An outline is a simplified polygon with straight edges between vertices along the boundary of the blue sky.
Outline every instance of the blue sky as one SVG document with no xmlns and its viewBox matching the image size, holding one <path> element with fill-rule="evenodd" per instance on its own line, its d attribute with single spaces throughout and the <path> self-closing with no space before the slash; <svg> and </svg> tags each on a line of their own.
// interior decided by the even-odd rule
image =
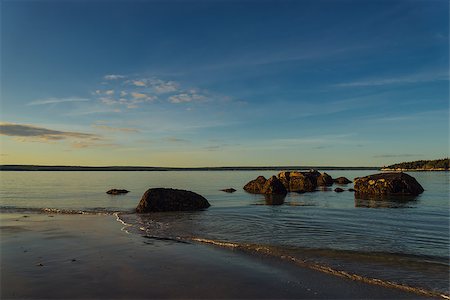
<svg viewBox="0 0 450 300">
<path fill-rule="evenodd" d="M 314 165 L 359 166 L 381 166 L 395 162 L 446 157 L 449 151 L 449 4 L 446 0 L 369 1 L 79 1 L 1 1 L 1 162 L 7 164 L 124 165 L 159 166 Z"/>
</svg>

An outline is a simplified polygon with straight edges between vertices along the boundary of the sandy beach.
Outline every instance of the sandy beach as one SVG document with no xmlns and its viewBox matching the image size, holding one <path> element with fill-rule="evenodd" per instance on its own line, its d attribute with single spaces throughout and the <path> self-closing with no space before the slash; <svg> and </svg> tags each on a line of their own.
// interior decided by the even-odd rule
<svg viewBox="0 0 450 300">
<path fill-rule="evenodd" d="M 134 298 L 263 298 L 272 299 L 277 298 L 328 299 L 373 298 L 396 299 L 401 298 L 418 299 L 419 295 L 353 281 L 293 265 L 270 258 L 246 255 L 237 251 L 226 250 L 204 245 L 147 239 L 137 235 L 129 234 L 122 230 L 122 226 L 112 215 L 12 214 L 1 213 L 1 298 Z"/>
</svg>

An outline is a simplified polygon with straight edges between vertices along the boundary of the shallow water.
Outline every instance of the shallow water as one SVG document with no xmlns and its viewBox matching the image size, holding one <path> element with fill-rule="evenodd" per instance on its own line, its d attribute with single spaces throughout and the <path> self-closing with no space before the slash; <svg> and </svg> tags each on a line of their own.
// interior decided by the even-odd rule
<svg viewBox="0 0 450 300">
<path fill-rule="evenodd" d="M 381 201 L 372 199 L 356 199 L 351 192 L 334 193 L 333 188 L 303 194 L 291 193 L 284 199 L 267 199 L 261 195 L 251 195 L 241 189 L 244 184 L 260 175 L 269 176 L 277 173 L 273 171 L 168 171 L 164 172 L 1 172 L 0 204 L 2 211 L 40 211 L 44 208 L 52 208 L 45 213 L 77 213 L 81 212 L 100 213 L 121 212 L 120 219 L 130 225 L 128 230 L 137 234 L 144 234 L 150 237 L 190 240 L 200 239 L 207 242 L 229 242 L 224 246 L 237 247 L 250 253 L 265 249 L 266 254 L 319 265 L 369 278 L 374 278 L 448 294 L 449 250 L 449 174 L 445 172 L 423 172 L 411 173 L 426 190 L 423 194 L 413 199 L 393 199 Z M 154 187 L 168 187 L 192 190 L 206 197 L 212 206 L 208 209 L 200 212 L 164 213 L 136 215 L 132 212 L 145 190 Z M 350 179 L 379 172 L 377 171 L 327 171 L 333 177 L 345 176 Z M 132 191 L 126 195 L 112 196 L 105 193 L 109 188 L 123 188 Z M 237 191 L 231 195 L 218 190 L 233 186 Z M 352 184 L 339 187 L 346 189 L 351 188 Z"/>
</svg>

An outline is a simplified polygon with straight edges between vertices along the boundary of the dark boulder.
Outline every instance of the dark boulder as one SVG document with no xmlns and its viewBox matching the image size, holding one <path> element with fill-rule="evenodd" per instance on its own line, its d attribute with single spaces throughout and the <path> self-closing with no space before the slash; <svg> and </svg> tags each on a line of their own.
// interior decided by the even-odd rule
<svg viewBox="0 0 450 300">
<path fill-rule="evenodd" d="M 315 173 L 309 172 L 291 172 L 290 175 L 289 185 L 289 189 L 288 190 L 292 192 L 314 192 L 317 186 L 317 178 Z"/>
<path fill-rule="evenodd" d="M 190 191 L 166 188 L 153 188 L 146 191 L 142 197 L 135 211 L 139 213 L 152 212 L 177 211 L 186 211 L 201 210 L 210 206 L 209 202 L 202 196 L 196 193 Z"/>
<path fill-rule="evenodd" d="M 128 190 L 122 189 L 112 189 L 110 190 L 109 190 L 105 193 L 113 195 L 125 194 L 129 192 Z"/>
<path fill-rule="evenodd" d="M 329 175 L 326 173 L 321 173 L 317 178 L 317 185 L 320 186 L 329 186 L 333 185 L 333 178 Z"/>
<path fill-rule="evenodd" d="M 345 191 L 343 189 L 338 187 L 339 188 L 335 188 L 334 191 L 338 193 L 343 192 Z"/>
<path fill-rule="evenodd" d="M 259 194 L 264 194 L 268 195 L 273 194 L 286 195 L 287 190 L 283 183 L 277 177 L 273 176 L 267 180 L 262 175 L 257 178 L 249 182 L 244 186 L 244 190 L 250 193 Z"/>
<path fill-rule="evenodd" d="M 303 172 L 294 171 L 290 172 L 284 171 L 277 175 L 278 178 L 289 192 L 299 192 L 297 193 L 311 192 L 315 190 L 317 185 L 317 177 L 321 175 L 317 171 Z"/>
<path fill-rule="evenodd" d="M 342 185 L 351 183 L 353 181 L 351 181 L 345 177 L 337 177 L 339 178 L 333 179 L 333 182 L 338 184 L 342 184 Z"/>
<path fill-rule="evenodd" d="M 236 190 L 233 188 L 228 188 L 220 190 L 221 191 L 228 193 L 234 193 Z"/>
<path fill-rule="evenodd" d="M 267 180 L 266 179 L 264 176 L 258 176 L 257 178 L 247 183 L 243 188 L 246 191 L 250 193 L 260 194 L 263 190 L 263 188 Z"/>
<path fill-rule="evenodd" d="M 280 195 L 285 195 L 287 194 L 287 190 L 283 184 L 276 176 L 272 176 L 272 177 L 268 179 L 265 183 L 263 188 L 262 193 L 267 195 L 271 195 L 275 194 Z"/>
<path fill-rule="evenodd" d="M 355 192 L 355 189 L 351 188 L 347 190 L 350 192 Z"/>
<path fill-rule="evenodd" d="M 415 178 L 405 173 L 399 172 L 392 172 L 390 173 L 382 173 L 371 175 L 365 177 L 355 178 L 354 183 L 354 188 L 358 194 L 387 195 L 416 195 L 421 194 L 424 190 L 422 186 L 417 182 Z"/>
</svg>

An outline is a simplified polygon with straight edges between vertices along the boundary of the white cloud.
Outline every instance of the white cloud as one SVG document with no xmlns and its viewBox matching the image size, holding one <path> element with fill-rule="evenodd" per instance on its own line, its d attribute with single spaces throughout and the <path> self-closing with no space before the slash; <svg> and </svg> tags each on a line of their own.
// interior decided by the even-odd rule
<svg viewBox="0 0 450 300">
<path fill-rule="evenodd" d="M 163 93 L 168 93 L 175 92 L 179 90 L 179 85 L 177 82 L 173 81 L 164 81 L 160 79 L 154 79 L 154 78 L 149 80 L 150 85 L 156 93 L 162 94 Z"/>
<path fill-rule="evenodd" d="M 178 103 L 186 103 L 205 100 L 206 98 L 205 96 L 200 94 L 195 90 L 191 89 L 191 90 L 185 92 L 170 96 L 168 99 L 169 102 L 177 104 Z"/>
<path fill-rule="evenodd" d="M 150 96 L 147 95 L 147 94 L 135 92 L 132 92 L 131 94 L 133 98 L 138 99 L 144 99 Z"/>
<path fill-rule="evenodd" d="M 132 84 L 139 87 L 146 87 L 146 83 L 145 80 L 134 80 L 133 79 Z"/>
</svg>

